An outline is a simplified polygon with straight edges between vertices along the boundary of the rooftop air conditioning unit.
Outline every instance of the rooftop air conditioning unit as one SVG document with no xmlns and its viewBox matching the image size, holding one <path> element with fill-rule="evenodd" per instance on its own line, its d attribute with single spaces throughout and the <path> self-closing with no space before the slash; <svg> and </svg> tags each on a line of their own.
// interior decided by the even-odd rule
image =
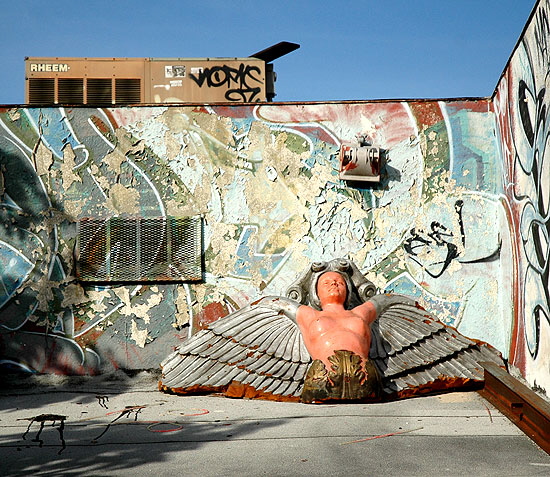
<svg viewBox="0 0 550 477">
<path fill-rule="evenodd" d="M 121 104 L 248 102 L 271 101 L 275 95 L 274 83 L 276 78 L 271 61 L 298 48 L 297 43 L 281 42 L 246 58 L 74 58 L 52 57 L 45 58 L 29 57 L 25 58 L 26 80 L 26 104 L 49 105 L 53 104 L 106 106 Z"/>
</svg>

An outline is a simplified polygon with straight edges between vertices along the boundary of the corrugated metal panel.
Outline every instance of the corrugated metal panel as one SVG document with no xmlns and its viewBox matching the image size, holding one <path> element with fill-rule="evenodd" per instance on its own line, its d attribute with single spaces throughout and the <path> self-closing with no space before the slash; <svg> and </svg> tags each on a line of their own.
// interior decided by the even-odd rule
<svg viewBox="0 0 550 477">
<path fill-rule="evenodd" d="M 141 81 L 139 78 L 115 78 L 115 100 L 116 104 L 124 104 L 141 103 L 141 88 L 142 90 Z"/>
<path fill-rule="evenodd" d="M 57 102 L 63 104 L 82 104 L 84 101 L 84 79 L 80 78 L 58 78 L 58 89 Z"/>
<path fill-rule="evenodd" d="M 112 104 L 112 79 L 94 78 L 87 78 L 87 86 L 86 103 L 91 105 Z"/>
<path fill-rule="evenodd" d="M 30 78 L 28 81 L 28 104 L 53 104 L 55 101 L 55 78 Z"/>
</svg>

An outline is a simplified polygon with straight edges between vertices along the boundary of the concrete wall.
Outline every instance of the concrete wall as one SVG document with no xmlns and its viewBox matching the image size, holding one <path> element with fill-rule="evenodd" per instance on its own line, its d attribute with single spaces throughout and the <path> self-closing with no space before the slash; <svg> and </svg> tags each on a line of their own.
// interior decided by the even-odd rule
<svg viewBox="0 0 550 477">
<path fill-rule="evenodd" d="M 514 237 L 513 248 L 514 258 L 514 284 L 512 292 L 514 299 L 514 318 L 513 337 L 510 350 L 510 361 L 518 368 L 532 386 L 550 390 L 550 291 L 549 287 L 550 239 L 550 143 L 550 95 L 548 90 L 550 69 L 550 1 L 544 0 L 538 3 L 498 85 L 494 100 L 494 108 L 498 122 L 499 142 L 504 168 L 503 178 L 508 219 Z"/>
<path fill-rule="evenodd" d="M 453 102 L 384 102 L 201 107 L 182 106 L 99 109 L 83 108 L 8 109 L 0 114 L 0 181 L 2 225 L 0 232 L 0 346 L 4 364 L 44 372 L 73 373 L 99 372 L 118 367 L 134 369 L 155 368 L 172 348 L 197 329 L 262 295 L 282 294 L 311 261 L 346 256 L 352 258 L 379 288 L 415 296 L 442 319 L 469 336 L 490 342 L 507 356 L 512 338 L 513 243 L 511 239 L 509 197 L 503 195 L 503 172 L 496 137 L 496 122 L 489 100 Z M 81 217 L 187 215 L 204 216 L 205 282 L 176 284 L 148 283 L 99 287 L 79 283 L 75 278 L 74 250 L 78 221 Z M 352 188 L 338 178 L 338 153 L 341 142 L 353 140 L 357 133 L 367 134 L 376 145 L 389 151 L 381 185 Z"/>
</svg>

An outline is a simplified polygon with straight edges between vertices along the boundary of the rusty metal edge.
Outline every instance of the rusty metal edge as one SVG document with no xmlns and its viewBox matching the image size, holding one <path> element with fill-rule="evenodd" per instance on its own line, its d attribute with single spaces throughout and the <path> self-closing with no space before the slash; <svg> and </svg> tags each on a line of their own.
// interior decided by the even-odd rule
<svg viewBox="0 0 550 477">
<path fill-rule="evenodd" d="M 484 388 L 479 391 L 480 395 L 489 401 L 542 449 L 550 455 L 550 404 L 499 366 L 490 362 L 483 362 L 485 383 Z"/>
</svg>

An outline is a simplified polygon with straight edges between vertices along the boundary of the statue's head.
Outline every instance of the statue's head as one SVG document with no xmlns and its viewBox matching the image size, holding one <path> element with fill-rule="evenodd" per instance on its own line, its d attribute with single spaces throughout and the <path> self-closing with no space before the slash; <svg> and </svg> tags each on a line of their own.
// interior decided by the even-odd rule
<svg viewBox="0 0 550 477">
<path fill-rule="evenodd" d="M 332 271 L 328 271 L 319 276 L 316 287 L 317 296 L 322 306 L 331 303 L 344 305 L 348 294 L 348 286 L 343 276 L 338 272 Z"/>
<path fill-rule="evenodd" d="M 352 261 L 345 259 L 337 259 L 327 262 L 313 262 L 307 271 L 287 290 L 287 296 L 303 304 L 311 306 L 317 309 L 321 309 L 321 302 L 319 298 L 319 285 L 323 286 L 322 282 L 319 283 L 322 276 L 328 273 L 336 273 L 345 284 L 346 294 L 344 305 L 346 309 L 352 308 L 366 301 L 376 293 L 376 289 L 373 283 L 367 280 Z"/>
</svg>

